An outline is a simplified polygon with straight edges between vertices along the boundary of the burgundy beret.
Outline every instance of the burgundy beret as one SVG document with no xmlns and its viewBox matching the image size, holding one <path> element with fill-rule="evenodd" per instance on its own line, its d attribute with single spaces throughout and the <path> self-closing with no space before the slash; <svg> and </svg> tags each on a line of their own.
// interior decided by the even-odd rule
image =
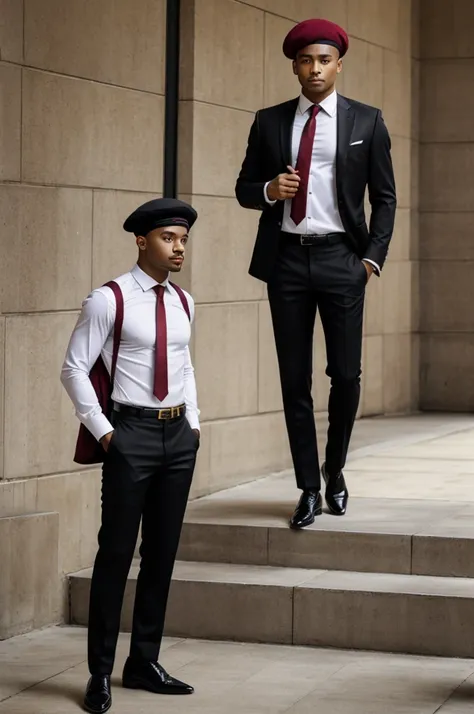
<svg viewBox="0 0 474 714">
<path fill-rule="evenodd" d="M 286 57 L 295 60 L 298 52 L 305 47 L 312 44 L 328 44 L 336 47 L 339 51 L 341 57 L 346 54 L 349 44 L 348 34 L 339 25 L 323 19 L 309 19 L 298 24 L 289 32 L 284 41 L 283 46 L 283 51 Z"/>
</svg>

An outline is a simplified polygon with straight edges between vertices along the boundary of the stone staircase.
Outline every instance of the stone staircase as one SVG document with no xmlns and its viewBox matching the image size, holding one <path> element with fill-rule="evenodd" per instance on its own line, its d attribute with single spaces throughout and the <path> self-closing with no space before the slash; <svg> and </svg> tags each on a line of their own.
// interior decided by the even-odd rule
<svg viewBox="0 0 474 714">
<path fill-rule="evenodd" d="M 286 524 L 297 496 L 291 474 L 272 477 L 195 501 L 189 506 L 170 596 L 166 632 L 169 636 L 347 648 L 474 658 L 474 497 L 461 503 L 444 499 L 399 499 L 385 493 L 378 498 L 352 497 L 347 516 L 339 519 L 324 513 L 311 528 L 293 533 Z M 71 623 L 86 625 L 91 569 L 71 575 Z M 121 629 L 129 632 L 138 566 L 134 564 L 127 585 Z M 346 474 L 356 493 L 364 490 L 357 463 Z M 459 481 L 459 493 L 467 493 L 463 486 Z"/>
</svg>

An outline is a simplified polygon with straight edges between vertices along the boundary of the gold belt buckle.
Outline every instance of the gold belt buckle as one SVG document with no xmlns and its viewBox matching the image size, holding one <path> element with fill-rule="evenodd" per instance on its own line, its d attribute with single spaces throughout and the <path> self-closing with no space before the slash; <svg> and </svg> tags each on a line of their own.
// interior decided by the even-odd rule
<svg viewBox="0 0 474 714">
<path fill-rule="evenodd" d="M 181 412 L 181 406 L 176 407 L 166 408 L 158 410 L 158 414 L 157 416 L 158 420 L 164 420 L 176 418 L 180 416 Z"/>
</svg>

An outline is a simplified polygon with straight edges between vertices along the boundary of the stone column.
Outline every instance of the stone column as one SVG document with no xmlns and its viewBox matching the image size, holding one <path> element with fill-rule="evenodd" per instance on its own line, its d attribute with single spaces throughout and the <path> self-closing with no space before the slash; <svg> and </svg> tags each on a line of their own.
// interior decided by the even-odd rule
<svg viewBox="0 0 474 714">
<path fill-rule="evenodd" d="M 473 118 L 474 62 L 474 37 L 472 31 L 474 4 L 467 0 L 453 0 L 449 4 L 437 0 L 421 1 L 421 232 L 420 236 L 421 278 L 421 408 L 428 410 L 472 411 L 474 404 L 474 124 Z"/>
</svg>

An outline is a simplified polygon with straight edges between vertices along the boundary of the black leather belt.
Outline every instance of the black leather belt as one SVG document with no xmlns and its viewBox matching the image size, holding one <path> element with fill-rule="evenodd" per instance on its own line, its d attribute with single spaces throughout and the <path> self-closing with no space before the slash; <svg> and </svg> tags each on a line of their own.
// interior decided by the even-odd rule
<svg viewBox="0 0 474 714">
<path fill-rule="evenodd" d="M 322 234 L 295 234 L 286 232 L 282 232 L 282 235 L 293 240 L 297 241 L 303 246 L 313 246 L 325 244 L 333 244 L 342 241 L 346 235 L 346 233 L 341 232 Z"/>
<path fill-rule="evenodd" d="M 113 407 L 114 411 L 118 412 L 124 416 L 133 416 L 141 418 L 151 418 L 159 420 L 168 420 L 181 418 L 186 412 L 186 407 L 184 404 L 176 407 L 165 408 L 159 409 L 143 408 L 125 405 L 114 402 Z"/>
</svg>

